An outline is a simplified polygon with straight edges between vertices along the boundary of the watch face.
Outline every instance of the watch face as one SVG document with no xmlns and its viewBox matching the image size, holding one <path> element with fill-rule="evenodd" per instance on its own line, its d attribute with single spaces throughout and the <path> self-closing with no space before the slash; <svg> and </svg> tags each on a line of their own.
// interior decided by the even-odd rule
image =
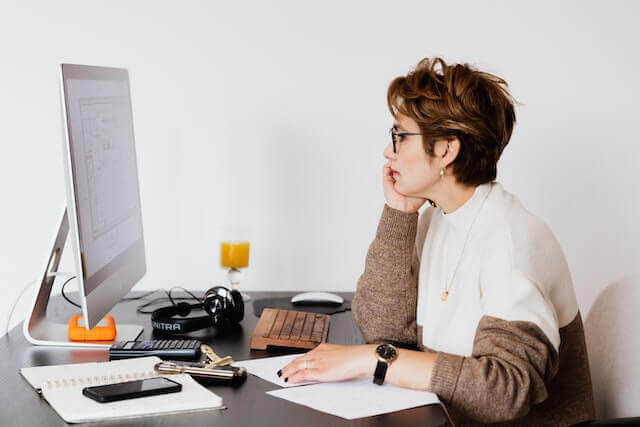
<svg viewBox="0 0 640 427">
<path fill-rule="evenodd" d="M 393 346 L 385 344 L 381 345 L 376 348 L 376 353 L 382 358 L 386 360 L 393 360 L 396 358 L 397 354 L 396 350 Z"/>
</svg>

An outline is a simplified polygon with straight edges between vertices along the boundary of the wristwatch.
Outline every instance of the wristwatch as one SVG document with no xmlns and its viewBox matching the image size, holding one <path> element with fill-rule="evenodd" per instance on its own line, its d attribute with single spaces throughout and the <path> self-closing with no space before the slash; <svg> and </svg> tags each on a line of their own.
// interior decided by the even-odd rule
<svg viewBox="0 0 640 427">
<path fill-rule="evenodd" d="M 394 346 L 390 344 L 385 343 L 377 346 L 375 350 L 375 355 L 378 361 L 374 375 L 373 382 L 378 385 L 382 385 L 384 381 L 388 367 L 391 363 L 397 359 L 398 355 L 398 351 Z"/>
</svg>

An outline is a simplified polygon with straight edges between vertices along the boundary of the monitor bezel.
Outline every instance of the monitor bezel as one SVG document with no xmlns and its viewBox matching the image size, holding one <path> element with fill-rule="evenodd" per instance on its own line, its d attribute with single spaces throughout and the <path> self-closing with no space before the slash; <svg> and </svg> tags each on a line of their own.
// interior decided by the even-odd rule
<svg viewBox="0 0 640 427">
<path fill-rule="evenodd" d="M 139 180 L 133 123 L 133 111 L 128 70 L 121 68 L 116 68 L 62 63 L 60 67 L 60 85 L 62 100 L 62 112 L 64 126 L 63 147 L 66 193 L 69 221 L 70 236 L 73 250 L 78 287 L 81 298 L 81 303 L 86 328 L 92 328 L 121 300 L 146 273 L 146 261 Z M 83 252 L 79 221 L 77 195 L 75 183 L 76 177 L 73 161 L 73 139 L 69 123 L 68 93 L 67 81 L 72 79 L 93 80 L 115 80 L 125 82 L 127 86 L 129 101 L 131 108 L 131 122 L 136 170 L 136 179 L 141 229 L 140 239 L 126 250 L 126 258 L 117 257 L 92 275 L 87 277 L 83 259 Z"/>
</svg>

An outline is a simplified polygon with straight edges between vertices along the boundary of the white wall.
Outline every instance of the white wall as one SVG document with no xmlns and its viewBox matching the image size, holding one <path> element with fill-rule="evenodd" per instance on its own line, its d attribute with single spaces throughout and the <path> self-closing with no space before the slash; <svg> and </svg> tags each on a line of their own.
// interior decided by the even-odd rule
<svg viewBox="0 0 640 427">
<path fill-rule="evenodd" d="M 296 2 L 20 1 L 0 5 L 0 118 L 1 161 L 0 260 L 0 321 L 4 321 L 19 290 L 38 275 L 64 204 L 57 63 L 68 62 L 127 67 L 130 71 L 149 272 L 138 288 L 148 289 L 178 285 L 201 290 L 226 277 L 218 265 L 218 245 L 223 225 L 236 223 L 253 228 L 251 268 L 245 274 L 245 289 L 299 289 L 354 290 L 384 202 L 379 181 L 390 118 L 385 103 L 386 87 L 393 77 L 407 72 L 422 56 L 443 55 L 447 60 L 468 62 L 505 77 L 520 105 L 515 133 L 499 165 L 499 180 L 552 228 L 566 253 L 583 313 L 605 285 L 638 272 L 640 203 L 636 186 L 640 183 L 638 109 L 640 55 L 638 51 L 640 3 L 634 2 L 402 2 Z M 14 323 L 22 317 L 29 297 L 23 299 Z"/>
</svg>

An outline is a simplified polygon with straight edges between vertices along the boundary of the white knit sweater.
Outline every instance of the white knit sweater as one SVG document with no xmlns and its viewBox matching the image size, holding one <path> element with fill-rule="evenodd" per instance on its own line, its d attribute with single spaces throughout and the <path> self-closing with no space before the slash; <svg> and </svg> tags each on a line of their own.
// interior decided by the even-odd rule
<svg viewBox="0 0 640 427">
<path fill-rule="evenodd" d="M 494 182 L 478 186 L 473 195 L 465 204 L 450 214 L 444 214 L 439 207 L 428 207 L 420 216 L 414 254 L 420 258 L 417 312 L 417 324 L 422 330 L 422 344 L 430 349 L 466 356 L 471 355 L 477 325 L 483 314 L 510 321 L 516 320 L 533 322 L 544 332 L 557 351 L 560 344 L 559 329 L 572 321 L 578 310 L 570 273 L 563 252 L 553 234 L 544 223 L 525 209 L 517 198 L 505 190 L 501 184 Z M 441 294 L 450 281 L 459 260 L 459 266 L 446 301 L 441 301 Z M 464 253 L 461 257 L 462 246 L 475 218 Z"/>
</svg>

